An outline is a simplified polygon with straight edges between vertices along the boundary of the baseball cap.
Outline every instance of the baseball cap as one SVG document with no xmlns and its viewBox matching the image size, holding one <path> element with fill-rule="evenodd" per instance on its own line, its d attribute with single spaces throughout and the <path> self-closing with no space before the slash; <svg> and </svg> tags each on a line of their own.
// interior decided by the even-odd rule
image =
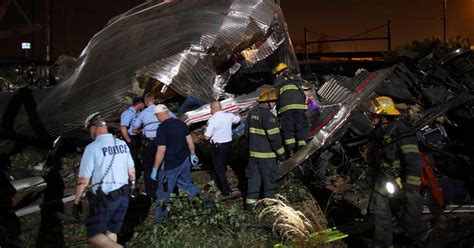
<svg viewBox="0 0 474 248">
<path fill-rule="evenodd" d="M 166 105 L 162 104 L 157 105 L 154 109 L 154 113 L 159 113 L 164 112 L 169 110 Z"/>
</svg>

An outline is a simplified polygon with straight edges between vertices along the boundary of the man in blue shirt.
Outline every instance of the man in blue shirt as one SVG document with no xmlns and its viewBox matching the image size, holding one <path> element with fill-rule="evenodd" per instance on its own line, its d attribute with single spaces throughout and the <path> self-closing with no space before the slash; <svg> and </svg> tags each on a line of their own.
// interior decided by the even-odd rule
<svg viewBox="0 0 474 248">
<path fill-rule="evenodd" d="M 206 140 L 211 140 L 212 169 L 211 174 L 211 178 L 216 180 L 218 186 L 224 197 L 230 196 L 231 192 L 231 189 L 228 182 L 226 174 L 226 163 L 231 159 L 232 151 L 232 125 L 240 122 L 240 117 L 231 113 L 225 112 L 222 111 L 222 107 L 219 101 L 215 101 L 211 103 L 211 109 L 212 117 L 210 118 L 204 135 Z"/>
<path fill-rule="evenodd" d="M 200 191 L 198 187 L 193 184 L 190 170 L 191 162 L 193 166 L 198 163 L 198 159 L 195 153 L 195 147 L 187 125 L 183 121 L 174 118 L 170 118 L 168 109 L 165 105 L 161 104 L 156 106 L 154 111 L 161 123 L 157 131 L 156 146 L 158 146 L 151 176 L 153 180 L 157 181 L 158 168 L 160 171 L 160 179 L 158 183 L 158 188 L 156 193 L 157 199 L 157 206 L 155 214 L 155 222 L 160 224 L 162 215 L 166 215 L 165 210 L 165 205 L 169 200 L 170 194 L 176 186 L 187 191 L 190 199 L 194 198 Z"/>
<path fill-rule="evenodd" d="M 136 177 L 137 181 L 140 178 L 142 169 L 141 167 L 141 163 L 138 159 L 138 155 L 137 153 L 139 149 L 140 141 L 140 135 L 133 131 L 132 125 L 139 113 L 139 112 L 143 110 L 145 106 L 143 97 L 137 97 L 133 99 L 133 103 L 131 107 L 130 107 L 121 114 L 120 126 L 121 124 L 120 131 L 122 136 L 126 142 L 130 150 L 133 159 L 135 164 Z"/>
<path fill-rule="evenodd" d="M 150 93 L 145 96 L 144 100 L 147 107 L 141 112 L 139 114 L 135 120 L 132 125 L 132 129 L 136 132 L 141 129 L 143 136 L 142 159 L 142 164 L 144 175 L 145 190 L 149 198 L 155 198 L 155 194 L 157 186 L 157 183 L 150 179 L 150 175 L 153 164 L 155 158 L 156 150 L 156 146 L 154 140 L 156 136 L 156 131 L 160 123 L 154 113 L 155 105 L 155 97 Z M 173 117 L 176 116 L 173 114 L 169 114 Z"/>
<path fill-rule="evenodd" d="M 125 142 L 112 136 L 109 132 L 104 118 L 97 112 L 88 117 L 85 124 L 90 133 L 91 137 L 95 140 L 86 147 L 81 161 L 73 209 L 73 216 L 79 220 L 82 210 L 81 197 L 90 181 L 92 184 L 92 192 L 88 194 L 90 210 L 85 222 L 87 230 L 87 235 L 91 243 L 99 247 L 121 247 L 117 242 L 117 234 L 120 230 L 128 207 L 129 197 L 129 180 L 133 185 L 135 182 L 135 172 L 133 160 L 130 154 L 129 148 Z"/>
</svg>

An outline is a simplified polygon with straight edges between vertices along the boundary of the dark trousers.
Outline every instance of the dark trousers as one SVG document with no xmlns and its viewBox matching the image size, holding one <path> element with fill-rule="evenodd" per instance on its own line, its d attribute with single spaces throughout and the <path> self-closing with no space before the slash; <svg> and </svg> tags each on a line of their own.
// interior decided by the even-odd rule
<svg viewBox="0 0 474 248">
<path fill-rule="evenodd" d="M 271 198 L 275 196 L 276 190 L 277 164 L 276 158 L 269 158 L 265 159 L 249 157 L 249 162 L 246 169 L 246 175 L 248 179 L 247 204 L 254 204 L 258 198 L 260 194 L 260 190 L 263 183 L 263 198 Z"/>
<path fill-rule="evenodd" d="M 212 165 L 213 165 L 211 174 L 211 178 L 215 179 L 218 187 L 221 191 L 224 196 L 227 196 L 231 194 L 231 189 L 228 182 L 226 174 L 226 164 L 231 157 L 232 153 L 232 142 L 229 142 L 221 144 L 211 144 Z"/>
<path fill-rule="evenodd" d="M 158 186 L 157 182 L 151 179 L 151 174 L 155 158 L 157 147 L 153 139 L 144 138 L 142 152 L 142 162 L 143 174 L 145 186 L 145 191 L 149 197 L 155 197 L 155 193 Z"/>
<path fill-rule="evenodd" d="M 287 110 L 280 115 L 281 127 L 281 131 L 283 138 L 284 143 L 286 148 L 288 152 L 292 151 L 296 151 L 296 146 L 303 146 L 306 144 L 305 140 L 307 136 L 308 132 L 308 123 L 306 115 L 304 110 Z"/>
<path fill-rule="evenodd" d="M 425 222 L 421 219 L 422 211 L 422 198 L 419 193 L 407 191 L 399 193 L 403 194 L 404 202 L 394 213 L 407 233 L 411 235 L 415 239 L 421 242 L 424 242 L 429 238 L 430 230 Z M 390 198 L 375 191 L 374 190 L 370 207 L 374 220 L 374 247 L 386 247 L 393 244 L 392 210 L 390 204 Z"/>
<path fill-rule="evenodd" d="M 131 140 L 130 144 L 127 141 L 127 144 L 130 150 L 131 155 L 135 165 L 136 181 L 138 181 L 138 180 L 141 176 L 143 168 L 142 167 L 141 162 L 138 156 L 139 145 L 141 144 L 140 136 L 138 135 L 137 135 L 130 136 Z"/>
</svg>

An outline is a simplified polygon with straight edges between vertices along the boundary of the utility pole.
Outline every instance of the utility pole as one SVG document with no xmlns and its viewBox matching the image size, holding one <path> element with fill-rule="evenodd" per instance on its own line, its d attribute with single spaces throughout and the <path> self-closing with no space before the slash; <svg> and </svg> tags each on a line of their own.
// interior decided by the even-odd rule
<svg viewBox="0 0 474 248">
<path fill-rule="evenodd" d="M 446 7 L 446 0 L 443 0 L 443 40 L 445 44 L 446 42 L 446 16 L 447 12 Z"/>
<path fill-rule="evenodd" d="M 391 21 L 388 21 L 387 24 L 387 39 L 388 45 L 387 43 L 388 48 L 387 46 L 389 53 L 391 50 Z"/>
<path fill-rule="evenodd" d="M 46 61 L 50 61 L 51 57 L 51 10 L 52 0 L 46 0 L 46 35 L 45 39 L 46 51 Z"/>
</svg>

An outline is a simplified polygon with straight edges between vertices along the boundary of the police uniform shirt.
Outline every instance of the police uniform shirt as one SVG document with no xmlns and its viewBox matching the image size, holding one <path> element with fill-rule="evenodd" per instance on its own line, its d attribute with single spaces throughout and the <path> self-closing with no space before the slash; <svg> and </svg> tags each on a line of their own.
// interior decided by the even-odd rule
<svg viewBox="0 0 474 248">
<path fill-rule="evenodd" d="M 160 124 L 160 122 L 157 118 L 154 112 L 155 106 L 154 104 L 149 106 L 141 112 L 140 113 L 133 124 L 133 128 L 139 128 L 143 126 L 143 135 L 147 138 L 155 138 L 156 136 L 156 132 Z M 170 111 L 169 110 L 169 114 L 171 118 L 176 118 L 175 114 Z"/>
<path fill-rule="evenodd" d="M 240 122 L 240 118 L 237 116 L 231 113 L 221 111 L 217 111 L 219 112 L 214 113 L 212 117 L 208 121 L 208 127 L 207 127 L 204 135 L 211 138 L 212 143 L 226 143 L 232 141 L 232 124 L 236 124 L 236 123 Z"/>
<path fill-rule="evenodd" d="M 91 181 L 93 192 L 96 192 L 98 184 L 110 165 L 112 158 L 114 159 L 110 170 L 103 180 L 102 189 L 106 194 L 121 187 L 126 184 L 128 184 L 128 168 L 134 168 L 134 163 L 127 145 L 124 141 L 113 137 L 112 134 L 103 134 L 96 137 L 96 139 L 86 147 L 80 164 L 79 177 L 91 178 Z"/>
<path fill-rule="evenodd" d="M 121 120 L 120 125 L 128 128 L 128 132 L 130 136 L 133 136 L 137 134 L 138 133 L 133 132 L 133 129 L 132 125 L 135 119 L 137 118 L 138 114 L 134 107 L 129 107 L 128 109 L 124 111 L 121 115 Z"/>
</svg>

